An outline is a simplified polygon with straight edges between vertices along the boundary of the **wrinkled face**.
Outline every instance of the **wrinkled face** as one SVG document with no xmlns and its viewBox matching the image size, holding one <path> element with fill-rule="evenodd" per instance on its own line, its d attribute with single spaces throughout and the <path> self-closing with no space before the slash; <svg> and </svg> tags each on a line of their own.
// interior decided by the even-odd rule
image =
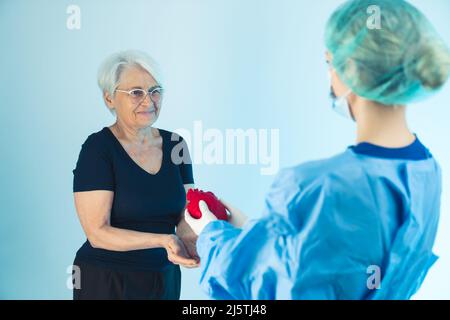
<svg viewBox="0 0 450 320">
<path fill-rule="evenodd" d="M 348 88 L 341 80 L 332 65 L 332 56 L 327 50 L 326 55 L 326 60 L 329 67 L 329 73 L 331 89 L 332 94 L 334 94 L 334 97 L 339 97 L 343 96 L 347 91 L 348 93 Z"/>
<path fill-rule="evenodd" d="M 135 94 L 129 94 L 123 91 L 130 91 L 134 89 L 141 89 L 147 91 L 158 86 L 156 80 L 145 70 L 138 66 L 130 66 L 123 70 L 115 93 L 112 97 L 107 93 L 103 96 L 108 107 L 115 110 L 117 119 L 129 127 L 138 129 L 147 127 L 152 125 L 158 118 L 161 106 L 161 96 L 157 97 L 155 93 L 152 97 L 149 93 L 145 97 L 140 97 Z M 134 91 L 132 93 L 138 92 L 140 91 Z"/>
</svg>

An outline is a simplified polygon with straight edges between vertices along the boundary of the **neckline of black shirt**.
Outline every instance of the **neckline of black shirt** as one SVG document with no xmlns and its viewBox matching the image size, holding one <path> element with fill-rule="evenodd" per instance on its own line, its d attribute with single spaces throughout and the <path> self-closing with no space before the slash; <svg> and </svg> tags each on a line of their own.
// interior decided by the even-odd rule
<svg viewBox="0 0 450 320">
<path fill-rule="evenodd" d="M 156 176 L 160 175 L 164 168 L 165 167 L 166 145 L 164 130 L 157 128 L 156 128 L 160 134 L 162 138 L 162 156 L 160 169 L 155 173 L 151 173 L 147 171 L 138 164 L 133 159 L 128 153 L 109 127 L 105 127 L 104 126 L 103 131 L 108 132 L 107 135 L 108 135 L 116 142 L 114 142 L 119 148 L 126 158 L 127 158 L 132 162 L 134 166 L 136 166 L 143 172 L 148 175 L 152 176 Z"/>
</svg>

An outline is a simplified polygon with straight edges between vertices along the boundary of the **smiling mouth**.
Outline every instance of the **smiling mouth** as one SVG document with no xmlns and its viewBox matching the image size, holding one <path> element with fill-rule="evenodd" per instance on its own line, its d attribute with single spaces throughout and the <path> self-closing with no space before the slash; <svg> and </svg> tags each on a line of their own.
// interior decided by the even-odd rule
<svg viewBox="0 0 450 320">
<path fill-rule="evenodd" d="M 136 113 L 141 114 L 145 114 L 156 113 L 156 109 L 154 108 L 150 109 L 149 110 L 136 112 Z"/>
</svg>

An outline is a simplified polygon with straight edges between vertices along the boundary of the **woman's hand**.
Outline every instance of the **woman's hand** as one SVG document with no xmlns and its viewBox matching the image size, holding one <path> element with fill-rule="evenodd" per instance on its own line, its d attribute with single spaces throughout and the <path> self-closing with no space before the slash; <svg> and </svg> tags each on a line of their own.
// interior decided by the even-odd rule
<svg viewBox="0 0 450 320">
<path fill-rule="evenodd" d="M 168 260 L 174 264 L 177 264 L 187 268 L 194 268 L 199 266 L 199 262 L 197 260 L 190 258 L 190 257 L 182 241 L 175 235 L 169 234 L 165 238 L 163 245 L 167 252 Z"/>
<path fill-rule="evenodd" d="M 186 222 L 183 216 L 177 226 L 176 230 L 176 234 L 184 244 L 187 251 L 190 257 L 198 261 L 199 263 L 200 259 L 196 249 L 196 242 L 198 237 L 195 233 Z"/>
</svg>

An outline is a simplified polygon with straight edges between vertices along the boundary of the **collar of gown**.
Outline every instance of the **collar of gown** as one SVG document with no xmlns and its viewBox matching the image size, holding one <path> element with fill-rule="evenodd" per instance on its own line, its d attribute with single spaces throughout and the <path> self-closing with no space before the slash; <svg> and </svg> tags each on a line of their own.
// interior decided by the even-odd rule
<svg viewBox="0 0 450 320">
<path fill-rule="evenodd" d="M 380 146 L 366 142 L 362 142 L 354 146 L 348 147 L 353 150 L 355 153 L 363 155 L 381 158 L 390 159 L 413 160 L 424 160 L 432 157 L 432 156 L 428 149 L 422 144 L 417 136 L 414 142 L 407 146 L 399 148 L 388 148 Z"/>
</svg>

